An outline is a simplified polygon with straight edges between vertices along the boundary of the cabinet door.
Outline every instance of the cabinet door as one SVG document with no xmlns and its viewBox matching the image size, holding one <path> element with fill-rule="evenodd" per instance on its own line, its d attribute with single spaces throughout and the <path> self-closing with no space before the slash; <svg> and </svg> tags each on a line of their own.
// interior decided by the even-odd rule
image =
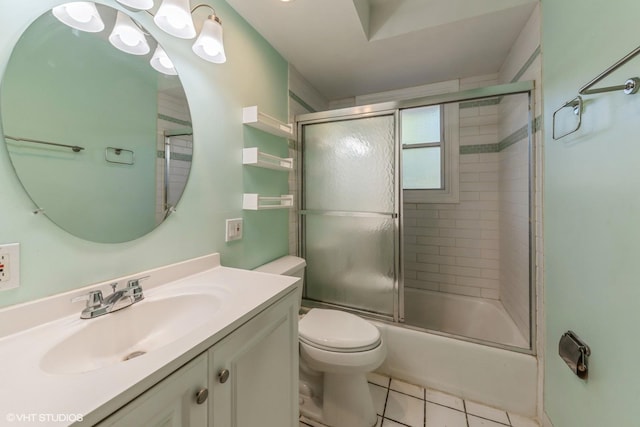
<svg viewBox="0 0 640 427">
<path fill-rule="evenodd" d="M 108 426 L 121 427 L 143 426 L 148 427 L 181 427 L 194 426 L 201 427 L 206 425 L 208 414 L 208 406 L 204 401 L 202 405 L 196 402 L 196 396 L 199 391 L 206 388 L 207 374 L 207 354 L 202 354 L 110 416 L 99 424 L 98 427 L 104 427 Z"/>
<path fill-rule="evenodd" d="M 283 300 L 253 318 L 209 350 L 210 399 L 209 408 L 210 418 L 209 427 L 298 427 L 298 382 L 297 295 L 293 293 Z"/>
</svg>

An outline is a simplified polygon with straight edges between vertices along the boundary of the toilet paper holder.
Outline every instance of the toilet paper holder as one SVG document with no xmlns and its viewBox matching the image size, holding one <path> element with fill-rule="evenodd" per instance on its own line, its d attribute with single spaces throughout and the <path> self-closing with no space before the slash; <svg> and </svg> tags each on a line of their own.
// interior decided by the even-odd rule
<svg viewBox="0 0 640 427">
<path fill-rule="evenodd" d="M 562 335 L 559 342 L 559 355 L 574 373 L 581 379 L 586 379 L 588 375 L 588 357 L 591 353 L 589 346 L 580 339 L 575 332 L 569 330 Z"/>
</svg>

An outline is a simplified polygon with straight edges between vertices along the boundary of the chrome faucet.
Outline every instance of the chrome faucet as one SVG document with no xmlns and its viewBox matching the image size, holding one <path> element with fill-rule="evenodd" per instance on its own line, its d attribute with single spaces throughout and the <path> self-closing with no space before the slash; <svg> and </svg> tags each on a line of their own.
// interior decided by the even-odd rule
<svg viewBox="0 0 640 427">
<path fill-rule="evenodd" d="M 104 299 L 101 290 L 90 291 L 87 295 L 83 295 L 72 299 L 71 302 L 86 301 L 86 307 L 82 310 L 80 318 L 85 319 L 90 319 L 125 308 L 142 300 L 144 296 L 140 281 L 149 277 L 149 276 L 128 280 L 127 285 L 124 289 L 117 290 L 117 282 L 111 284 L 112 290 L 111 294 Z"/>
</svg>

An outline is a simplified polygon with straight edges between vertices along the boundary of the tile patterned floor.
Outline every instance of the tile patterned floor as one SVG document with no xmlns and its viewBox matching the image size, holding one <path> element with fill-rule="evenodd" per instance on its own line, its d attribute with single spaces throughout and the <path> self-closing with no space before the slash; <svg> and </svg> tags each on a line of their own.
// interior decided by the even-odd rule
<svg viewBox="0 0 640 427">
<path fill-rule="evenodd" d="M 373 373 L 368 375 L 369 385 L 378 416 L 378 422 L 376 427 L 526 427 L 540 427 L 537 422 L 522 416 L 463 399 L 438 391 L 410 384 L 378 374 Z M 301 417 L 299 427 L 325 427 L 321 424 Z"/>
</svg>

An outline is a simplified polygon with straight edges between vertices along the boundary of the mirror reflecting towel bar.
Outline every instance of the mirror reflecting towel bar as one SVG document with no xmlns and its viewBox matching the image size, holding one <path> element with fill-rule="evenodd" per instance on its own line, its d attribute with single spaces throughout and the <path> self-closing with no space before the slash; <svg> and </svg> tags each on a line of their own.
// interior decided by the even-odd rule
<svg viewBox="0 0 640 427">
<path fill-rule="evenodd" d="M 110 163 L 122 164 L 127 165 L 133 165 L 135 162 L 135 156 L 133 151 L 127 149 L 112 147 L 107 147 L 105 150 L 105 160 Z"/>
<path fill-rule="evenodd" d="M 25 138 L 16 137 L 8 135 L 4 135 L 5 138 L 10 139 L 15 141 L 35 143 L 40 144 L 69 148 L 74 152 L 79 152 L 85 148 L 80 146 L 63 144 L 44 141 L 35 139 Z"/>
<path fill-rule="evenodd" d="M 580 128 L 583 109 L 583 103 L 580 95 L 591 95 L 621 90 L 627 95 L 636 94 L 640 89 L 640 78 L 634 77 L 627 79 L 624 84 L 604 87 L 600 88 L 594 88 L 594 86 L 640 53 L 640 45 L 632 51 L 612 65 L 579 89 L 577 97 L 572 100 L 565 103 L 553 113 L 552 134 L 553 139 L 557 140 L 575 132 Z M 556 114 L 567 107 L 573 108 L 574 113 L 578 118 L 576 126 L 569 131 L 561 132 L 557 132 L 556 121 Z"/>
</svg>

